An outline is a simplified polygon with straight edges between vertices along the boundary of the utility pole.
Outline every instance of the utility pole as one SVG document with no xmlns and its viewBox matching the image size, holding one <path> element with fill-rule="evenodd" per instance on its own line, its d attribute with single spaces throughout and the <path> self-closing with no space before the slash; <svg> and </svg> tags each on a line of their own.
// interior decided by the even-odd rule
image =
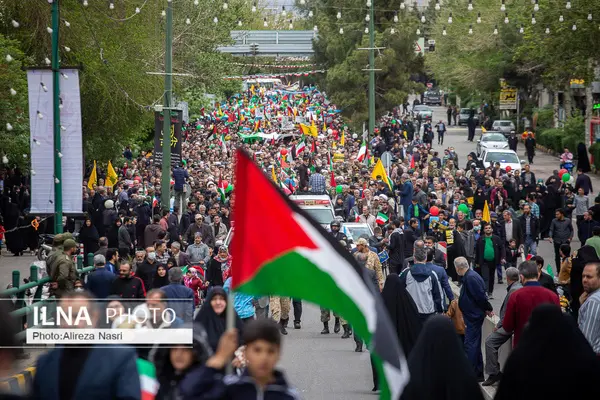
<svg viewBox="0 0 600 400">
<path fill-rule="evenodd" d="M 367 146 L 370 139 L 374 136 L 375 122 L 375 57 L 374 53 L 375 49 L 375 37 L 374 4 L 373 0 L 369 11 L 370 15 L 369 28 L 369 100 L 369 135 L 367 139 Z"/>
<path fill-rule="evenodd" d="M 55 210 L 54 223 L 54 233 L 58 234 L 63 232 L 63 228 L 62 219 L 63 215 L 62 198 L 62 164 L 59 155 L 61 151 L 61 132 L 60 109 L 60 70 L 59 33 L 60 23 L 59 0 L 52 1 L 52 60 L 51 64 L 53 76 L 53 114 L 54 168 L 54 206 Z"/>
<path fill-rule="evenodd" d="M 162 164 L 161 187 L 161 209 L 170 210 L 170 205 L 171 147 L 171 123 L 170 119 L 172 104 L 172 52 L 173 30 L 173 14 L 172 1 L 168 1 L 166 12 L 166 35 L 165 58 L 165 87 L 163 111 L 163 151 Z"/>
</svg>

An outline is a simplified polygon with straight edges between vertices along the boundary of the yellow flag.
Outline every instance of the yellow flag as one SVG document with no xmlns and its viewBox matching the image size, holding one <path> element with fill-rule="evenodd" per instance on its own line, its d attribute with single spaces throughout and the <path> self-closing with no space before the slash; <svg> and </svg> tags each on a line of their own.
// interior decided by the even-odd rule
<svg viewBox="0 0 600 400">
<path fill-rule="evenodd" d="M 483 126 L 481 127 L 482 133 L 482 134 L 485 133 L 487 133 L 487 131 Z"/>
<path fill-rule="evenodd" d="M 482 220 L 488 223 L 492 222 L 491 221 L 490 211 L 489 208 L 487 200 L 486 200 L 484 204 L 484 206 L 482 216 Z"/>
<path fill-rule="evenodd" d="M 327 132 L 327 126 L 325 122 L 323 124 L 323 129 L 322 127 L 323 132 Z"/>
<path fill-rule="evenodd" d="M 94 161 L 94 166 L 92 171 L 88 179 L 88 187 L 91 191 L 93 189 L 93 185 L 97 184 L 97 176 L 96 161 Z"/>
<path fill-rule="evenodd" d="M 317 128 L 314 125 L 314 124 L 310 126 L 304 124 L 300 124 L 300 127 L 303 134 L 306 135 L 316 137 L 318 136 Z"/>
<path fill-rule="evenodd" d="M 385 169 L 382 163 L 381 159 L 379 159 L 376 164 L 373 170 L 371 175 L 372 179 L 377 180 L 378 175 L 379 176 L 381 180 L 389 186 L 390 190 L 392 189 L 392 186 Z"/>
<path fill-rule="evenodd" d="M 272 166 L 271 175 L 272 173 L 271 179 L 272 177 L 273 182 L 277 183 L 277 177 L 275 172 L 275 168 L 276 167 Z"/>
<path fill-rule="evenodd" d="M 340 145 L 343 146 L 345 145 L 345 131 L 342 131 L 342 135 L 340 141 Z"/>
<path fill-rule="evenodd" d="M 254 95 L 255 89 L 254 85 L 251 85 L 250 90 L 253 95 Z"/>
<path fill-rule="evenodd" d="M 318 129 L 314 123 L 314 120 L 310 127 L 310 135 L 314 137 L 318 137 Z"/>
<path fill-rule="evenodd" d="M 118 176 L 112 165 L 110 160 L 109 160 L 107 168 L 107 176 L 105 182 L 106 186 L 109 187 L 113 187 L 118 181 Z"/>
</svg>

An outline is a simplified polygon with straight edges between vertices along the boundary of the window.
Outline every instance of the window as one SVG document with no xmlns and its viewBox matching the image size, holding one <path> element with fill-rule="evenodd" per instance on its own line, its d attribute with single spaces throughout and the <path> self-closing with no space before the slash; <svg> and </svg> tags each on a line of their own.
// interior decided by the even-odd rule
<svg viewBox="0 0 600 400">
<path fill-rule="evenodd" d="M 334 215 L 331 209 L 323 208 L 303 208 L 304 211 L 314 220 L 318 223 L 323 225 L 326 224 L 330 224 L 334 219 Z"/>
<path fill-rule="evenodd" d="M 507 142 L 507 139 L 501 134 L 484 134 L 482 138 L 482 142 Z"/>
<path fill-rule="evenodd" d="M 517 155 L 515 153 L 503 152 L 488 152 L 485 157 L 485 162 L 488 163 L 494 163 L 494 162 L 518 164 L 519 162 Z"/>
</svg>

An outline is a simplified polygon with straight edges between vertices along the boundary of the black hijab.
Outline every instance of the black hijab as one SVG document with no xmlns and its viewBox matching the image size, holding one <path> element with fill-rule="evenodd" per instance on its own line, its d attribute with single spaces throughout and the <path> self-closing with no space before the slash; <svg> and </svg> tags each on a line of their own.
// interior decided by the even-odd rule
<svg viewBox="0 0 600 400">
<path fill-rule="evenodd" d="M 410 380 L 401 398 L 403 400 L 483 400 L 482 392 L 478 384 L 472 367 L 466 357 L 465 352 L 452 323 L 448 317 L 439 315 L 429 318 L 424 325 L 418 340 L 409 357 L 408 362 L 410 374 Z"/>
<path fill-rule="evenodd" d="M 537 307 L 533 312 L 517 346 L 508 358 L 500 385 L 494 400 L 545 399 L 543 400 L 588 399 L 600 398 L 600 385 L 594 384 L 600 375 L 600 362 L 593 350 L 570 316 L 564 315 L 557 305 L 544 304 Z"/>
<path fill-rule="evenodd" d="M 419 317 L 418 310 L 414 301 L 402 284 L 397 274 L 389 274 L 386 279 L 381 295 L 393 325 L 395 327 L 399 342 L 404 350 L 404 354 L 408 357 L 416 342 L 422 327 L 422 322 Z"/>
<path fill-rule="evenodd" d="M 208 341 L 214 353 L 216 351 L 220 338 L 226 330 L 226 309 L 221 315 L 217 315 L 211 305 L 211 301 L 213 297 L 218 295 L 223 297 L 227 303 L 229 300 L 228 295 L 222 287 L 218 286 L 210 288 L 204 303 L 202 307 L 196 316 L 194 321 L 201 323 L 206 331 L 208 337 Z M 239 335 L 241 336 L 242 330 L 242 323 L 236 312 L 235 320 L 235 326 L 238 330 Z"/>
<path fill-rule="evenodd" d="M 154 288 L 160 288 L 166 286 L 170 284 L 168 277 L 168 269 L 167 267 L 163 265 L 159 265 L 156 269 L 156 271 L 153 277 L 152 286 Z M 160 267 L 165 269 L 167 273 L 162 277 L 158 275 L 158 268 Z"/>
<path fill-rule="evenodd" d="M 588 154 L 587 149 L 584 143 L 579 143 L 577 147 L 577 169 L 581 168 L 583 173 L 586 173 L 591 171 L 590 162 L 588 156 Z"/>
</svg>

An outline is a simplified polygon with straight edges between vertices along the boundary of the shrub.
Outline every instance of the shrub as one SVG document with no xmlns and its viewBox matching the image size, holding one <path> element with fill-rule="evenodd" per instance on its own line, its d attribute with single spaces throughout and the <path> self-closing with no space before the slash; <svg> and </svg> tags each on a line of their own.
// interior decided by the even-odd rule
<svg viewBox="0 0 600 400">
<path fill-rule="evenodd" d="M 549 129 L 553 127 L 553 113 L 554 115 L 553 105 L 550 104 L 542 108 L 537 108 L 533 110 L 534 114 L 537 113 L 536 130 L 540 131 L 541 130 Z"/>
<path fill-rule="evenodd" d="M 593 163 L 596 169 L 596 170 L 600 170 L 600 143 L 595 143 L 589 148 L 589 152 L 593 157 Z"/>
</svg>

